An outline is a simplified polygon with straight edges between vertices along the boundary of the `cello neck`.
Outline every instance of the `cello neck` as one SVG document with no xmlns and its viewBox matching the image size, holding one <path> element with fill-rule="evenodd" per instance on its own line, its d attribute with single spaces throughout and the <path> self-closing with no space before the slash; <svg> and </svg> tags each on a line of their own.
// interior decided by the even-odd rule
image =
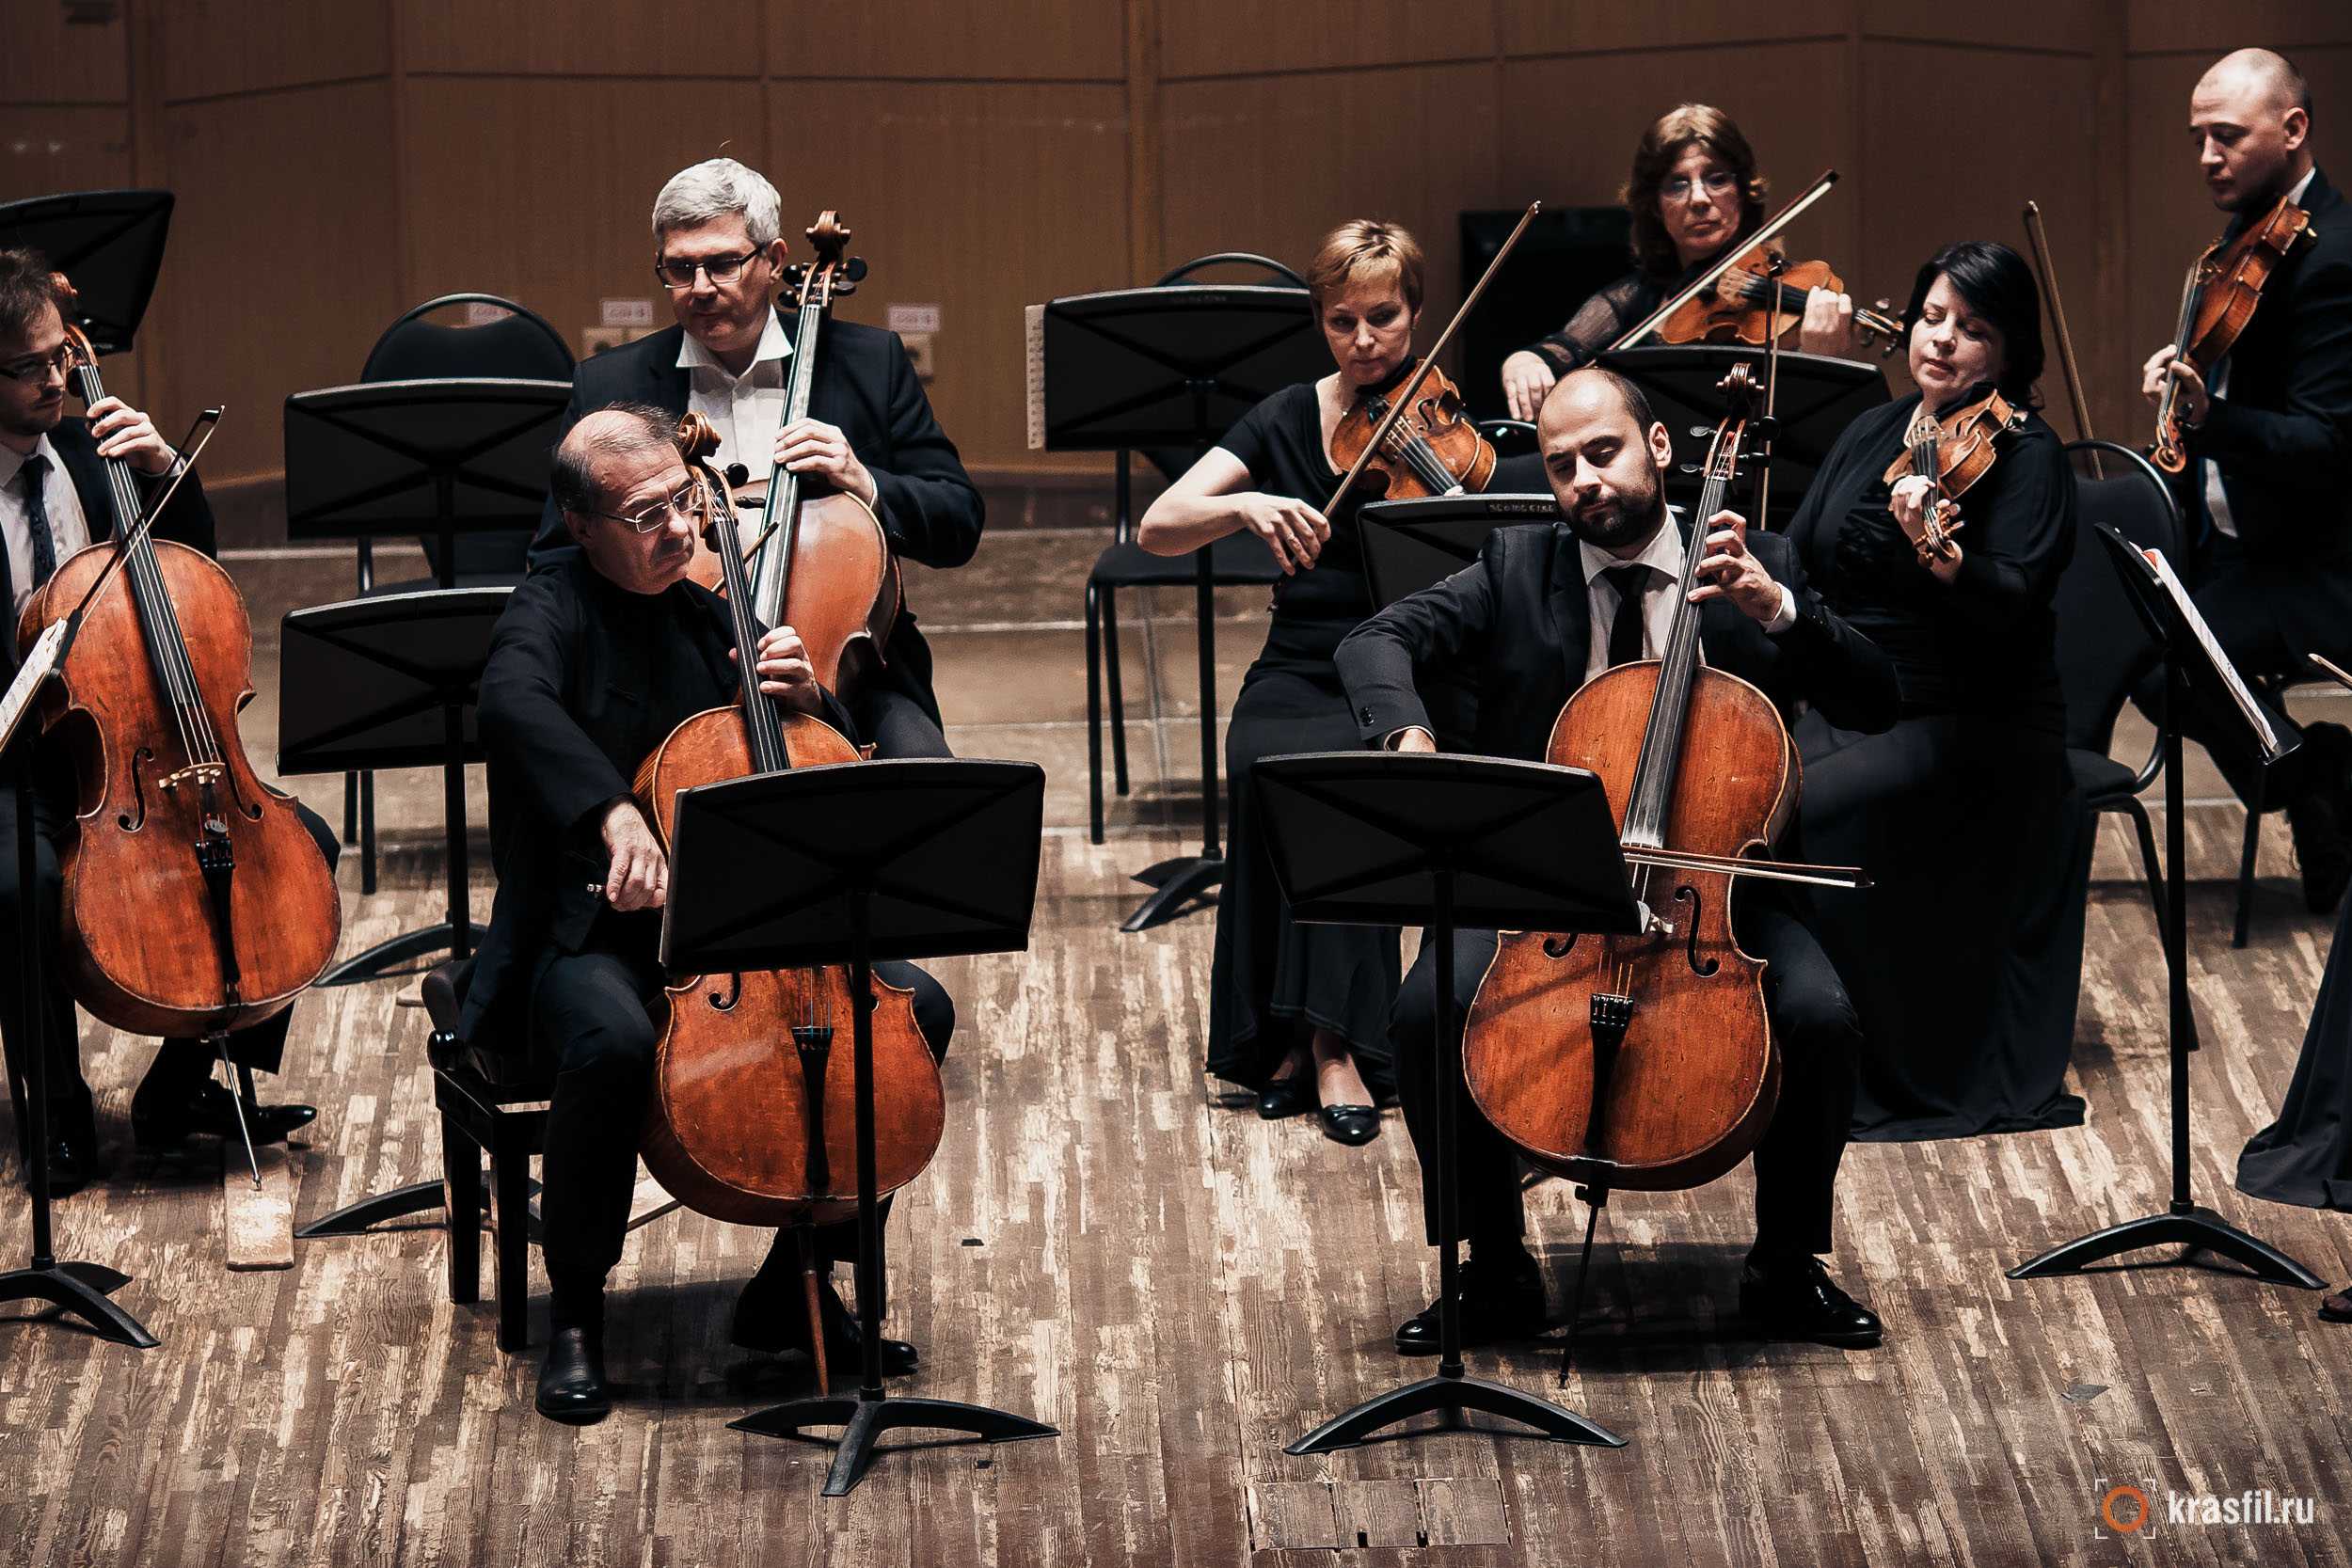
<svg viewBox="0 0 2352 1568">
<path fill-rule="evenodd" d="M 761 689 L 755 665 L 761 623 L 755 612 L 740 548 L 735 545 L 737 525 L 722 477 L 704 467 L 701 471 L 710 506 L 717 556 L 738 657 L 748 746 L 755 769 L 762 774 L 782 771 L 790 766 L 773 700 Z"/>
</svg>

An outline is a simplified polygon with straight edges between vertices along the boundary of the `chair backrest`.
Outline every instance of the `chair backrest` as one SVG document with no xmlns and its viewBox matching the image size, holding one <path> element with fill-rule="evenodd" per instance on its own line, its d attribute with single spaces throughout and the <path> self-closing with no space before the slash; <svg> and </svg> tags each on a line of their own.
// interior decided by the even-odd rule
<svg viewBox="0 0 2352 1568">
<path fill-rule="evenodd" d="M 2075 466 L 2077 541 L 2073 559 L 2059 580 L 2055 597 L 2057 662 L 2067 706 L 2067 743 L 2074 747 L 2106 753 L 2119 712 L 2136 681 L 2154 663 L 2158 652 L 2095 529 L 2106 526 L 2144 548 L 2158 548 L 2179 565 L 2183 528 L 2174 498 L 2159 474 L 2141 454 L 2117 443 L 2090 439 L 2065 448 Z M 2090 473 L 2090 460 L 2094 454 L 2105 477 Z"/>
<path fill-rule="evenodd" d="M 462 377 L 500 377 L 570 382 L 576 363 L 563 337 L 543 318 L 516 302 L 483 293 L 454 293 L 430 300 L 408 310 L 387 328 L 371 350 L 360 373 L 361 382 Z M 456 542 L 456 570 L 463 578 L 520 579 L 524 574 L 531 530 L 461 533 Z M 510 313 L 480 325 L 450 325 L 427 318 L 472 304 L 488 304 Z M 420 540 L 437 574 L 439 568 L 437 539 Z"/>
</svg>

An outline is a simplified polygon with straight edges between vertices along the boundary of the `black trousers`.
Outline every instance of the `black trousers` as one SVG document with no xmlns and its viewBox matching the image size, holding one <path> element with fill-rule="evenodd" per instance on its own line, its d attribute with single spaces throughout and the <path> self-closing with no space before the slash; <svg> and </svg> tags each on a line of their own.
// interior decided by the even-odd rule
<svg viewBox="0 0 2352 1568">
<path fill-rule="evenodd" d="M 558 1067 L 547 1127 L 542 1168 L 543 1254 L 560 1322 L 580 1321 L 591 1312 L 624 1243 L 651 1069 L 660 1030 L 654 1001 L 663 992 L 663 974 L 654 953 L 659 923 L 607 913 L 592 935 L 590 950 L 558 958 L 541 978 L 532 1002 L 534 1045 Z M 876 979 L 913 990 L 915 1021 L 935 1057 L 944 1057 L 954 1025 L 953 1003 L 938 981 L 913 963 L 886 961 L 874 964 Z M 818 1228 L 818 1255 L 829 1261 L 854 1259 L 857 1243 L 855 1220 Z"/>
<path fill-rule="evenodd" d="M 1782 1054 L 1783 1077 L 1778 1106 L 1756 1154 L 1756 1251 L 1822 1253 L 1831 1250 L 1836 1177 L 1848 1136 L 1861 1035 L 1855 1014 L 1841 982 L 1807 927 L 1783 905 L 1753 895 L 1739 912 L 1740 938 L 1745 950 L 1766 961 L 1766 1004 Z M 1434 944 L 1425 940 L 1391 1011 L 1391 1029 L 1405 1119 L 1422 1164 L 1426 1235 L 1433 1245 L 1440 1240 L 1433 1164 L 1438 1061 Z M 1516 1243 L 1525 1230 L 1515 1150 L 1457 1085 L 1455 1187 L 1464 1235 L 1473 1245 Z M 1454 959 L 1454 1023 L 1458 1030 L 1496 949 L 1496 933 L 1484 928 L 1457 931 Z"/>
<path fill-rule="evenodd" d="M 941 728 L 914 698 L 899 690 L 873 683 L 851 704 L 851 715 L 865 736 L 875 746 L 874 756 L 879 759 L 946 758 L 952 755 Z"/>
<path fill-rule="evenodd" d="M 76 1013 L 57 959 L 62 913 L 61 852 L 75 832 L 71 784 L 45 769 L 30 795 L 35 824 L 36 880 L 29 908 L 42 925 L 47 976 L 35 1002 L 43 1009 L 51 1125 L 54 1133 L 78 1141 L 86 1154 L 95 1147 L 94 1101 L 81 1072 Z M 0 1042 L 5 1042 L 12 1097 L 21 1106 L 27 1064 L 22 1053 L 28 1021 L 17 951 L 11 939 L 0 952 Z M 27 911 L 19 874 L 16 842 L 18 798 L 12 778 L 0 774 L 0 927 L 12 939 Z M 291 1007 L 269 1020 L 228 1037 L 231 1058 L 262 1070 L 277 1070 L 294 1014 Z M 201 1039 L 165 1039 L 149 1073 L 161 1085 L 181 1079 L 191 1089 L 207 1075 L 214 1057 Z M 321 817 L 297 802 L 296 812 L 333 868 L 341 851 L 336 836 Z M 20 1118 L 20 1144 L 28 1130 Z"/>
</svg>

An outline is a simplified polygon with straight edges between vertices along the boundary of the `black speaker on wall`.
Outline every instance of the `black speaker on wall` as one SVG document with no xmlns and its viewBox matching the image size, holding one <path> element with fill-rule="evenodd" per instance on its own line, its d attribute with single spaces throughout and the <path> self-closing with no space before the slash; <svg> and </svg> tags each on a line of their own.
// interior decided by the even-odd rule
<svg viewBox="0 0 2352 1568">
<path fill-rule="evenodd" d="M 1592 293 L 1622 277 L 1630 267 L 1629 216 L 1622 207 L 1548 208 L 1537 215 L 1458 333 L 1463 397 L 1476 418 L 1501 418 L 1506 413 L 1499 380 L 1504 357 L 1562 326 Z M 1521 210 L 1463 212 L 1460 217 L 1463 296 L 1476 284 L 1520 218 Z"/>
</svg>

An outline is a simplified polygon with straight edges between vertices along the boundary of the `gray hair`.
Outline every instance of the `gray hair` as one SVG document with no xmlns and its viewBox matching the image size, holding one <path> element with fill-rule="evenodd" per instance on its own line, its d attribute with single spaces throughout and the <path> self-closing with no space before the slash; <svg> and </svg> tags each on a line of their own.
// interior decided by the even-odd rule
<svg viewBox="0 0 2352 1568">
<path fill-rule="evenodd" d="M 621 402 L 607 405 L 583 417 L 564 438 L 554 454 L 549 482 L 553 499 L 561 512 L 584 516 L 606 511 L 606 499 L 593 469 L 598 459 L 675 448 L 675 419 L 660 409 L 643 403 Z"/>
<path fill-rule="evenodd" d="M 781 206 L 777 191 L 766 178 L 736 160 L 721 156 L 691 166 L 671 177 L 657 197 L 650 220 L 657 240 L 672 229 L 695 227 L 729 215 L 741 215 L 751 244 L 764 248 L 781 237 Z"/>
</svg>

